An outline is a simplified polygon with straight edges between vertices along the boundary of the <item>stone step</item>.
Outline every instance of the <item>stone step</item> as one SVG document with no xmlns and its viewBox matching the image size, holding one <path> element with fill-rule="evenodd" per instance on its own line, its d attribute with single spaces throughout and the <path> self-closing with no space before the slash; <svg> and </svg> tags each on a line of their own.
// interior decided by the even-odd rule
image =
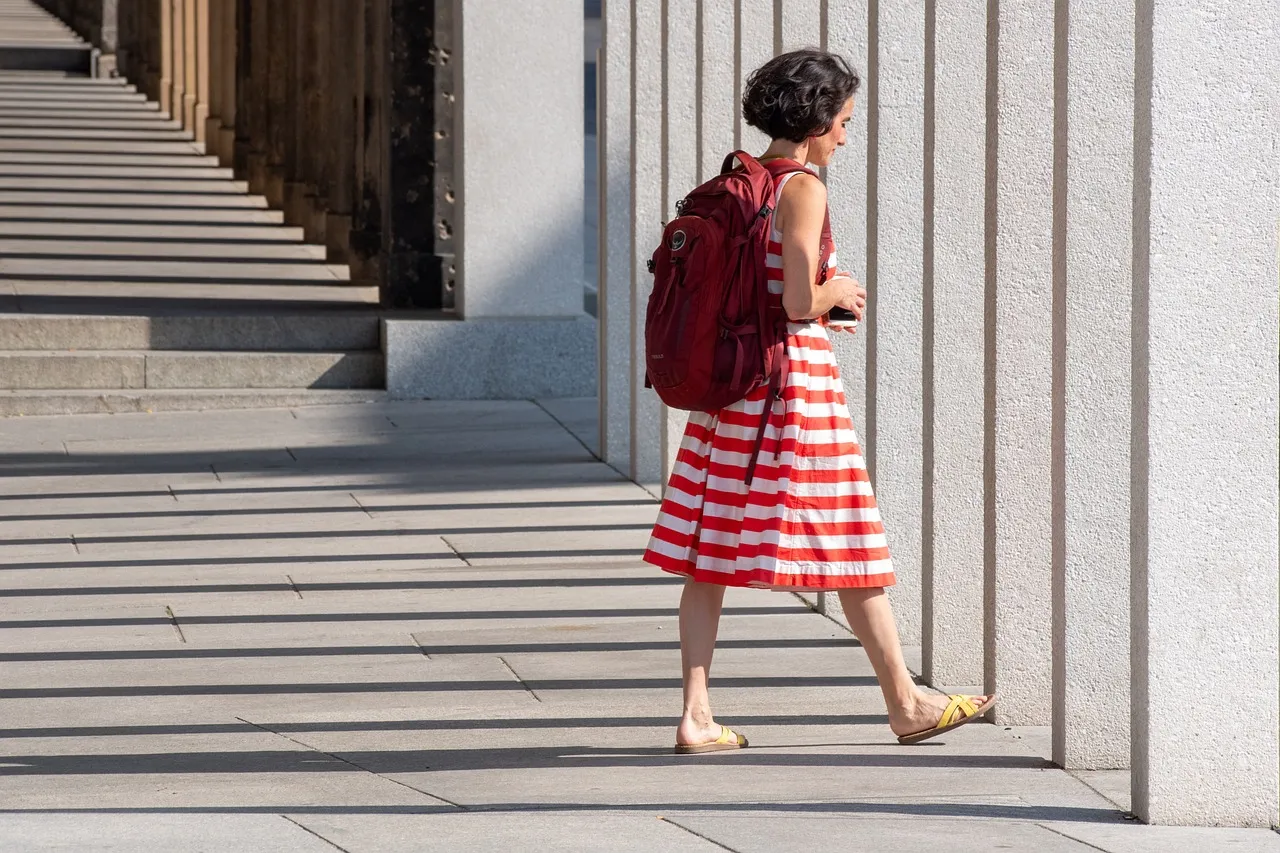
<svg viewBox="0 0 1280 853">
<path fill-rule="evenodd" d="M 104 207 L 136 211 L 140 209 L 243 210 L 266 210 L 269 206 L 264 196 L 232 192 L 204 193 L 148 192 L 125 193 L 87 190 L 72 192 L 41 190 L 10 190 L 0 186 L 0 209 L 9 206 L 20 206 L 32 208 L 62 207 L 77 208 L 85 207 L 100 208 Z"/>
<path fill-rule="evenodd" d="M 0 138 L 15 139 L 53 139 L 62 141 L 83 140 L 110 140 L 120 142 L 142 141 L 147 142 L 188 141 L 193 138 L 189 131 L 177 129 L 172 130 L 156 129 L 110 129 L 29 127 L 7 127 L 0 124 Z"/>
<path fill-rule="evenodd" d="M 264 304 L 278 303 L 287 306 L 337 304 L 378 305 L 381 296 L 379 286 L 337 282 L 333 285 L 238 283 L 206 284 L 158 281 L 138 282 L 55 281 L 11 279 L 0 281 L 0 310 L 56 313 L 64 310 L 70 300 L 73 307 L 83 300 L 148 301 L 177 310 L 198 310 L 200 306 L 217 305 L 255 310 Z"/>
<path fill-rule="evenodd" d="M 0 150 L 0 168 L 11 168 L 16 165 L 84 167 L 115 169 L 146 168 L 173 168 L 179 170 L 193 170 L 218 167 L 220 163 L 216 156 L 198 154 L 189 146 L 185 151 L 176 154 L 116 153 L 104 153 L 95 149 L 82 152 L 68 151 L 59 152 L 46 150 Z"/>
<path fill-rule="evenodd" d="M 178 185 L 218 182 L 235 185 L 238 192 L 247 192 L 247 182 L 235 182 L 233 169 L 214 166 L 198 167 L 108 164 L 81 164 L 17 163 L 0 161 L 0 185 L 12 187 L 15 180 L 38 182 L 39 186 L 54 188 L 76 182 L 108 181 L 116 185 L 129 187 L 147 185 L 153 182 L 163 182 Z"/>
<path fill-rule="evenodd" d="M 196 259 L 212 262 L 224 262 L 229 258 L 250 262 L 289 262 L 326 261 L 326 248 L 320 245 L 282 242 L 270 243 L 235 242 L 218 244 L 139 240 L 102 241 L 59 239 L 25 239 L 0 236 L 0 258 L 94 258 L 98 259 L 129 258 L 138 261 L 150 261 L 161 255 L 169 260 Z"/>
<path fill-rule="evenodd" d="M 108 140 L 57 138 L 40 139 L 24 138 L 9 138 L 0 136 L 0 159 L 7 159 L 5 152 L 37 152 L 41 154 L 54 154 L 71 153 L 99 155 L 103 154 L 122 155 L 204 155 L 203 151 L 189 141 L 129 141 L 121 143 Z"/>
<path fill-rule="evenodd" d="M 228 351 L 335 352 L 376 351 L 380 349 L 380 319 L 377 313 L 326 313 L 238 315 L 202 314 L 167 316 L 106 316 L 27 314 L 0 314 L 0 351 L 56 350 L 97 351 Z"/>
<path fill-rule="evenodd" d="M 7 38 L 0 42 L 0 68 L 13 70 L 61 71 L 88 75 L 91 70 L 91 53 L 88 45 L 60 36 L 46 41 L 11 41 Z"/>
<path fill-rule="evenodd" d="M 55 222 L 71 221 L 113 223 L 137 223 L 149 226 L 153 223 L 167 223 L 263 225 L 284 224 L 283 211 L 248 208 L 243 209 L 225 208 L 123 206 L 57 205 L 17 205 L 0 203 L 0 220 L 15 220 L 19 221 L 48 220 Z"/>
<path fill-rule="evenodd" d="M 162 194 L 182 195 L 189 194 L 246 195 L 248 191 L 247 182 L 222 179 L 198 179 L 176 180 L 161 178 L 150 178 L 139 175 L 91 177 L 5 175 L 5 168 L 0 165 L 0 192 L 38 192 L 60 197 L 77 193 L 105 193 L 149 195 Z"/>
<path fill-rule="evenodd" d="M 89 390 L 0 391 L 0 417 L 153 412 L 168 411 L 196 411 L 259 408 L 290 408 L 308 406 L 342 405 L 386 401 L 386 392 L 375 389 L 285 389 L 227 389 L 193 390 L 152 389 L 107 391 Z"/>
<path fill-rule="evenodd" d="M 11 279 L 38 280 L 123 281 L 154 281 L 219 284 L 245 282 L 260 282 L 266 284 L 297 282 L 331 284 L 350 280 L 349 268 L 344 265 L 331 265 L 323 263 L 251 263 L 234 260 L 210 262 L 198 261 L 176 261 L 163 257 L 163 248 L 157 247 L 150 260 L 87 260 L 75 258 L 51 258 L 31 259 L 0 257 L 0 281 Z"/>
<path fill-rule="evenodd" d="M 300 353 L 270 352 L 147 351 L 0 351 L 0 390 L 58 390 L 185 389 L 378 388 L 385 383 L 382 353 L 372 351 Z"/>
<path fill-rule="evenodd" d="M 64 129 L 70 131 L 124 131 L 151 132 L 182 131 L 181 122 L 167 117 L 162 113 L 157 112 L 138 117 L 120 116 L 111 114 L 79 115 L 73 110 L 64 115 L 41 115 L 34 117 L 7 116 L 0 112 L 0 130 L 45 129 Z"/>
<path fill-rule="evenodd" d="M 202 242 L 213 246 L 246 242 L 297 243 L 303 241 L 304 231 L 299 227 L 264 224 L 238 224 L 189 222 L 177 224 L 169 222 L 147 222 L 144 229 L 135 224 L 94 220 L 71 222 L 57 217 L 40 221 L 20 218 L 5 219 L 0 216 L 0 239 L 20 237 L 63 238 L 90 240 L 117 240 L 136 241 L 144 237 L 148 242 Z"/>
<path fill-rule="evenodd" d="M 63 105 L 84 103 L 101 105 L 105 104 L 140 103 L 149 102 L 145 95 L 125 88 L 111 89 L 100 91 L 57 86 L 37 87 L 22 85 L 0 89 L 0 107 L 13 104 L 18 105 L 37 103 Z"/>
</svg>

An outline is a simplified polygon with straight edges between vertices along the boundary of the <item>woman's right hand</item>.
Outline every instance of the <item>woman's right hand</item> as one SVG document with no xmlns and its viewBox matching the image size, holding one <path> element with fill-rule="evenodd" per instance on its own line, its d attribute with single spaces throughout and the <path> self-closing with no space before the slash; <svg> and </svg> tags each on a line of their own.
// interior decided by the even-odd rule
<svg viewBox="0 0 1280 853">
<path fill-rule="evenodd" d="M 861 323 L 865 308 L 868 291 L 850 276 L 839 274 L 827 282 L 827 286 L 838 286 L 840 290 L 836 303 L 840 307 L 850 311 Z"/>
</svg>

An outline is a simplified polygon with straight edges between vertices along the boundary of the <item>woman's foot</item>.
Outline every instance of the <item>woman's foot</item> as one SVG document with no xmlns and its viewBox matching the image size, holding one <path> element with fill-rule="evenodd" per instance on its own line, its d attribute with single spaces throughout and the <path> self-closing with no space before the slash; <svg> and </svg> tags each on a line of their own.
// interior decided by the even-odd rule
<svg viewBox="0 0 1280 853">
<path fill-rule="evenodd" d="M 891 730 L 894 735 L 901 737 L 932 729 L 938 725 L 950 702 L 947 696 L 916 690 L 912 700 L 896 710 L 891 709 L 889 713 Z M 968 696 L 975 707 L 980 708 L 989 700 L 987 696 Z"/>
<path fill-rule="evenodd" d="M 676 741 L 677 746 L 692 746 L 716 741 L 723 734 L 723 727 L 708 716 L 705 720 L 699 721 L 685 715 L 681 720 L 677 730 Z"/>
</svg>

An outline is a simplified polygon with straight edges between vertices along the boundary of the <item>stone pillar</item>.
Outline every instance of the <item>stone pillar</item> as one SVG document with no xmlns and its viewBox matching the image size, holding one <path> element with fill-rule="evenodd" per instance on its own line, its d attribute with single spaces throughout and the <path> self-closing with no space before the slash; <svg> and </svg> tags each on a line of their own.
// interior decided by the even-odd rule
<svg viewBox="0 0 1280 853">
<path fill-rule="evenodd" d="M 665 54 L 663 85 L 663 155 L 664 171 L 662 217 L 664 223 L 676 218 L 676 203 L 699 184 L 699 161 L 701 153 L 699 142 L 699 76 L 698 35 L 699 21 L 697 0 L 666 0 L 666 30 L 663 42 Z M 662 462 L 661 482 L 665 485 L 669 481 L 688 419 L 688 413 L 662 406 L 661 454 Z M 656 246 L 656 242 L 640 246 L 647 254 Z"/>
<path fill-rule="evenodd" d="M 207 7 L 204 13 L 208 23 L 208 63 L 206 73 L 208 90 L 207 107 L 208 114 L 204 123 L 204 136 L 208 153 L 221 157 L 220 153 L 222 121 L 221 117 L 224 111 L 225 90 L 222 72 L 228 58 L 226 51 L 227 45 L 223 7 L 230 0 L 201 0 Z"/>
<path fill-rule="evenodd" d="M 1031 0 L 1023 4 L 999 4 L 998 21 L 989 21 L 988 51 L 993 51 L 996 77 L 987 131 L 994 122 L 997 139 L 989 139 L 988 192 L 994 192 L 994 224 L 988 219 L 988 244 L 987 335 L 986 560 L 986 690 L 1002 694 L 993 719 L 1006 725 L 1044 725 L 1050 723 L 1051 681 L 1051 394 L 1052 354 L 1054 111 L 1054 2 Z"/>
<path fill-rule="evenodd" d="M 160 8 L 159 23 L 159 60 L 157 98 L 161 110 L 171 114 L 174 72 L 173 41 L 174 37 L 173 0 L 158 0 Z"/>
<path fill-rule="evenodd" d="M 663 89 L 652 82 L 662 80 L 663 61 L 662 0 L 632 0 L 632 183 L 631 187 L 633 264 L 632 315 L 632 361 L 634 373 L 632 383 L 631 478 L 655 493 L 663 487 L 662 435 L 664 428 L 662 406 L 655 392 L 644 387 L 645 372 L 644 327 L 648 299 L 652 291 L 653 279 L 646 265 L 661 236 L 664 219 L 663 192 Z"/>
<path fill-rule="evenodd" d="M 339 95 L 327 71 L 333 68 L 327 56 L 331 41 L 331 30 L 333 25 L 334 3 L 329 0 L 321 0 L 303 6 L 301 28 L 314 32 L 314 44 L 310 44 L 306 77 L 313 85 L 302 108 L 303 131 L 309 137 L 303 148 L 303 182 L 306 189 L 302 221 L 308 241 L 324 245 L 326 241 L 328 191 L 334 168 L 329 152 L 332 147 L 326 143 L 327 135 L 336 132 L 335 112 Z M 349 67 L 339 72 L 346 76 L 350 74 Z"/>
<path fill-rule="evenodd" d="M 328 86 L 332 87 L 332 107 L 329 113 L 333 131 L 324 137 L 324 143 L 328 149 L 332 172 L 328 185 L 325 236 L 331 260 L 338 263 L 349 263 L 354 191 L 356 184 L 357 107 L 363 85 L 363 71 L 360 46 L 365 38 L 363 8 L 342 0 L 330 0 L 334 17 L 330 31 Z"/>
<path fill-rule="evenodd" d="M 195 68 L 194 82 L 195 94 L 192 102 L 190 126 L 198 142 L 207 145 L 208 138 L 207 129 L 211 85 L 210 70 L 211 42 L 209 0 L 194 0 L 194 28 Z"/>
<path fill-rule="evenodd" d="M 697 32 L 698 64 L 700 70 L 698 108 L 698 147 L 697 180 L 700 184 L 719 174 L 725 156 L 735 149 L 735 135 L 740 91 L 733 66 L 725 61 L 726 57 L 734 56 L 737 20 L 734 0 L 701 0 Z"/>
<path fill-rule="evenodd" d="M 353 278 L 384 282 L 383 244 L 384 240 L 386 169 L 388 138 L 388 111 L 386 62 L 390 0 L 363 0 L 364 37 L 358 44 L 360 55 L 357 64 L 361 84 L 358 90 L 356 172 L 357 178 L 351 235 Z"/>
<path fill-rule="evenodd" d="M 313 154 L 317 137 L 314 122 L 315 102 L 318 97 L 318 82 L 315 77 L 319 4 L 313 0 L 305 0 L 305 6 L 298 0 L 277 0 L 287 12 L 286 32 L 288 39 L 282 46 L 293 54 L 288 70 L 286 109 L 285 113 L 284 202 L 286 221 L 304 227 L 304 237 L 309 242 L 315 242 L 315 237 L 308 225 L 308 196 L 314 197 Z"/>
<path fill-rule="evenodd" d="M 827 49 L 844 57 L 853 67 L 861 82 L 855 97 L 854 113 L 848 125 L 846 144 L 825 171 L 833 237 L 836 244 L 839 267 L 861 282 L 866 282 L 867 264 L 868 91 L 870 83 L 868 71 L 868 0 L 827 0 L 823 43 Z M 866 336 L 862 328 L 856 334 L 842 333 L 830 335 L 854 428 L 861 441 L 865 441 L 865 419 L 867 384 Z M 832 615 L 841 612 L 837 595 L 822 593 L 818 597 L 819 610 Z"/>
<path fill-rule="evenodd" d="M 1277 348 L 1280 343 L 1277 266 L 1280 178 L 1277 174 L 1280 56 L 1275 48 L 1280 6 L 1266 1 L 1171 4 L 1137 2 L 1133 307 L 1132 654 L 1133 688 L 1133 808 L 1138 817 L 1153 823 L 1271 827 L 1277 823 L 1278 710 L 1277 493 Z"/>
<path fill-rule="evenodd" d="M 775 3 L 776 8 L 774 55 L 802 48 L 817 48 L 822 45 L 824 32 L 823 0 L 781 0 Z"/>
<path fill-rule="evenodd" d="M 453 81 L 457 83 L 454 144 L 457 209 L 453 232 L 461 252 L 456 259 L 455 319 L 435 321 L 387 320 L 388 389 L 393 396 L 466 397 L 536 397 L 554 393 L 583 396 L 596 392 L 597 350 L 595 321 L 584 312 L 583 254 L 583 10 L 575 4 L 514 4 L 504 0 L 459 0 L 453 6 Z M 427 0 L 393 0 L 390 135 L 386 212 L 388 300 L 408 295 L 440 298 L 439 277 L 440 263 L 431 215 L 434 187 L 428 169 L 433 134 L 426 58 L 431 47 Z M 452 355 L 466 349 L 475 360 L 461 361 Z"/>
<path fill-rule="evenodd" d="M 735 0 L 737 9 L 737 44 L 735 53 L 737 126 L 736 147 L 758 156 L 766 150 L 770 141 L 764 133 L 746 125 L 742 119 L 741 102 L 749 75 L 772 58 L 775 39 L 775 11 L 773 3 L 756 0 Z"/>
<path fill-rule="evenodd" d="M 295 98 L 291 83 L 293 66 L 296 61 L 295 51 L 287 47 L 293 43 L 292 12 L 295 0 L 269 0 L 267 16 L 265 85 L 266 89 L 265 108 L 266 128 L 264 182 L 262 192 L 271 207 L 283 208 L 285 200 L 286 171 L 294 161 L 289 155 L 289 127 Z"/>
<path fill-rule="evenodd" d="M 867 346 L 875 348 L 875 370 L 868 378 L 875 401 L 874 415 L 865 429 L 869 442 L 868 465 L 884 520 L 898 584 L 890 590 L 903 644 L 916 645 L 921 639 L 922 361 L 924 126 L 924 10 L 918 0 L 880 0 L 877 43 L 878 133 L 869 143 L 877 146 L 876 273 L 868 283 L 869 306 Z"/>
<path fill-rule="evenodd" d="M 187 63 L 189 59 L 187 51 L 187 31 L 186 0 L 166 0 L 171 4 L 172 28 L 171 32 L 172 80 L 172 88 L 169 102 L 164 105 L 172 118 L 180 123 L 184 122 L 184 112 L 187 88 Z"/>
<path fill-rule="evenodd" d="M 984 194 L 987 0 L 930 0 L 926 13 L 924 298 L 922 302 L 924 327 L 923 436 L 924 516 L 922 526 L 922 675 L 930 684 L 955 688 L 981 686 L 983 679 L 983 461 L 984 435 L 983 390 Z"/>
<path fill-rule="evenodd" d="M 221 66 L 218 70 L 223 93 L 223 100 L 221 108 L 221 127 L 217 144 L 217 152 L 223 166 L 232 166 L 235 161 L 236 128 L 238 123 L 238 107 L 240 96 L 237 90 L 240 40 L 237 33 L 244 22 L 240 17 L 241 0 L 220 0 L 224 43 Z"/>
<path fill-rule="evenodd" d="M 1055 281 L 1054 390 L 1055 541 L 1053 567 L 1053 760 L 1071 770 L 1129 767 L 1129 485 L 1131 426 L 1131 292 L 1116 283 L 1132 281 L 1134 3 L 1070 4 L 1059 9 L 1057 41 L 1058 101 Z"/>
<path fill-rule="evenodd" d="M 633 326 L 631 307 L 632 274 L 631 211 L 631 0 L 606 0 L 603 6 L 603 47 L 598 68 L 598 151 L 600 199 L 599 295 L 598 310 L 601 456 L 606 463 L 624 474 L 630 474 L 631 440 L 630 416 L 632 372 L 631 334 Z"/>
</svg>

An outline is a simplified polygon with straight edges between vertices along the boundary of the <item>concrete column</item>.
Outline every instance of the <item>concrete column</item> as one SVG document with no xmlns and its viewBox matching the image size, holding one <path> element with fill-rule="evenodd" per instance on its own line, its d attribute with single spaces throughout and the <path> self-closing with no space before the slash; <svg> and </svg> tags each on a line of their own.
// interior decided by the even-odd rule
<svg viewBox="0 0 1280 853">
<path fill-rule="evenodd" d="M 653 280 L 646 264 L 661 235 L 664 219 L 663 191 L 664 173 L 663 116 L 663 87 L 655 84 L 663 79 L 663 59 L 662 0 L 632 0 L 632 178 L 631 191 L 632 213 L 632 359 L 633 369 L 631 417 L 631 478 L 655 493 L 662 488 L 663 409 L 655 392 L 645 388 L 644 325 L 648 300 L 652 290 Z"/>
<path fill-rule="evenodd" d="M 676 218 L 675 204 L 700 183 L 699 164 L 701 153 L 699 141 L 699 78 L 700 74 L 698 48 L 699 17 L 697 0 L 665 0 L 665 75 L 663 79 L 664 139 L 663 223 Z M 669 480 L 688 419 L 688 412 L 663 407 L 661 415 L 662 467 L 661 480 L 664 485 Z M 644 248 L 650 253 L 656 243 Z"/>
<path fill-rule="evenodd" d="M 288 69 L 286 108 L 284 114 L 285 151 L 283 165 L 285 177 L 284 192 L 284 209 L 289 224 L 304 226 L 305 240 L 315 242 L 313 230 L 307 227 L 309 218 L 308 195 L 314 197 L 313 153 L 316 147 L 315 102 L 318 97 L 318 83 L 313 74 L 316 64 L 319 5 L 315 0 L 293 0 L 279 0 L 287 16 L 285 27 L 287 40 L 282 47 L 292 54 Z"/>
<path fill-rule="evenodd" d="M 735 149 L 735 133 L 740 92 L 732 64 L 725 61 L 735 53 L 736 13 L 734 0 L 703 0 L 699 5 L 699 17 L 697 31 L 698 66 L 700 70 L 698 106 L 698 150 L 697 181 L 703 182 L 719 174 L 725 156 Z"/>
<path fill-rule="evenodd" d="M 596 322 L 584 312 L 583 245 L 583 11 L 575 4 L 513 4 L 505 0 L 457 0 L 454 21 L 457 94 L 454 155 L 457 192 L 455 314 L 465 321 L 387 321 L 388 389 L 395 396 L 464 397 L 533 397 L 556 393 L 574 396 L 596 393 L 597 360 Z M 429 214 L 434 188 L 421 160 L 434 131 L 423 99 L 432 97 L 427 70 L 431 28 L 420 17 L 429 4 L 395 0 L 393 8 L 389 206 L 388 285 L 392 295 L 439 263 Z M 473 353 L 479 366 L 450 357 L 462 349 Z"/>
<path fill-rule="evenodd" d="M 462 139 L 457 164 L 461 176 L 463 252 L 460 262 L 459 313 L 464 317 L 575 317 L 583 311 L 582 265 L 583 175 L 577 152 L 583 147 L 581 42 L 584 23 L 581 8 L 565 4 L 556 12 L 493 0 L 462 0 L 459 128 Z M 510 135 L 512 126 L 522 128 L 517 140 Z M 547 157 L 545 152 L 571 152 L 561 157 Z"/>
<path fill-rule="evenodd" d="M 1002 5 L 987 42 L 996 66 L 993 107 L 997 139 L 987 152 L 998 160 L 988 164 L 988 190 L 994 192 L 994 224 L 988 220 L 988 244 L 987 337 L 987 385 L 986 510 L 986 690 L 1002 694 L 993 718 L 1000 724 L 1045 725 L 1051 721 L 1051 429 L 1054 113 L 1054 2 L 1033 0 L 1025 3 Z"/>
<path fill-rule="evenodd" d="M 774 4 L 761 0 L 735 0 L 737 11 L 737 40 L 735 59 L 737 126 L 736 147 L 758 156 L 766 150 L 771 141 L 764 133 L 746 125 L 742 119 L 741 102 L 749 75 L 773 57 L 775 38 L 775 13 Z"/>
<path fill-rule="evenodd" d="M 876 405 L 865 429 L 869 439 L 868 466 L 884 518 L 898 583 L 890 591 L 903 644 L 917 645 L 921 638 L 922 384 L 923 211 L 924 161 L 924 7 L 916 0 L 879 0 L 878 41 L 878 134 L 869 144 L 877 145 L 876 273 L 867 284 L 870 293 L 869 318 L 863 330 L 875 352 L 874 372 L 868 377 Z"/>
<path fill-rule="evenodd" d="M 325 141 L 332 172 L 328 182 L 325 236 L 331 260 L 338 263 L 349 262 L 352 206 L 355 182 L 355 148 L 357 144 L 357 94 L 363 83 L 362 71 L 357 46 L 364 41 L 364 18 L 361 7 L 341 0 L 330 0 L 333 17 L 329 35 L 327 86 L 332 87 L 332 107 L 329 113 L 333 126 Z"/>
<path fill-rule="evenodd" d="M 927 9 L 925 114 L 924 347 L 923 417 L 924 507 L 921 550 L 923 677 L 933 685 L 957 688 L 983 684 L 983 468 L 984 438 L 983 387 L 984 197 L 987 0 L 930 0 Z"/>
<path fill-rule="evenodd" d="M 272 207 L 284 207 L 286 172 L 292 160 L 289 156 L 289 128 L 294 101 L 291 83 L 293 65 L 296 60 L 295 51 L 290 48 L 294 41 L 294 31 L 291 27 L 293 0 L 271 0 L 267 17 L 266 106 L 266 152 L 263 194 Z"/>
<path fill-rule="evenodd" d="M 172 8 L 172 29 L 171 34 L 172 54 L 172 88 L 170 100 L 165 106 L 172 118 L 180 122 L 184 122 L 187 85 L 187 64 L 189 57 L 187 50 L 187 29 L 186 0 L 168 0 Z"/>
<path fill-rule="evenodd" d="M 631 336 L 633 325 L 631 306 L 632 275 L 631 176 L 631 0 L 606 0 L 603 6 L 603 46 L 598 67 L 598 152 L 600 199 L 599 293 L 598 312 L 600 364 L 600 444 L 603 461 L 627 475 L 630 471 L 631 443 L 630 414 L 632 374 Z"/>
<path fill-rule="evenodd" d="M 202 0 L 208 24 L 208 61 L 206 75 L 208 89 L 207 114 L 204 124 L 204 132 L 208 153 L 219 156 L 224 96 L 224 79 L 221 73 L 226 61 L 227 38 L 225 33 L 223 7 L 230 0 Z"/>
<path fill-rule="evenodd" d="M 357 89 L 357 141 L 355 170 L 357 175 L 351 235 L 353 278 L 384 282 L 384 264 L 383 251 L 385 212 L 384 200 L 387 181 L 388 114 L 387 75 L 385 69 L 391 0 L 364 0 L 359 14 L 363 15 L 363 39 L 357 42 L 359 54 L 356 65 L 360 85 Z"/>
<path fill-rule="evenodd" d="M 239 18 L 239 0 L 220 0 L 224 38 L 223 61 L 218 71 L 224 95 L 221 107 L 221 127 L 217 144 L 217 150 L 221 163 L 225 166 L 233 165 L 235 160 L 235 145 L 239 95 L 237 89 L 239 54 L 239 40 L 238 31 L 242 23 Z"/>
<path fill-rule="evenodd" d="M 192 101 L 191 128 L 198 142 L 204 144 L 208 141 L 207 129 L 210 95 L 210 19 L 209 0 L 194 0 L 194 42 L 195 54 L 194 77 L 195 94 Z"/>
<path fill-rule="evenodd" d="M 328 188 L 335 167 L 329 154 L 332 146 L 325 143 L 326 134 L 335 132 L 337 123 L 333 114 L 337 107 L 338 91 L 325 71 L 333 67 L 327 56 L 331 42 L 330 33 L 333 25 L 334 3 L 329 0 L 321 0 L 304 8 L 302 26 L 307 27 L 306 18 L 315 18 L 314 39 L 307 75 L 313 86 L 309 99 L 303 107 L 303 120 L 310 139 L 304 150 L 304 166 L 306 170 L 303 177 L 306 193 L 304 198 L 303 223 L 309 240 L 322 245 L 326 243 Z M 349 68 L 342 73 L 349 76 Z"/>
<path fill-rule="evenodd" d="M 1133 329 L 1133 804 L 1137 816 L 1152 823 L 1274 826 L 1278 818 L 1278 685 L 1277 516 L 1278 347 L 1277 224 L 1280 219 L 1280 177 L 1277 173 L 1280 55 L 1275 49 L 1280 7 L 1266 0 L 1175 4 L 1138 2 L 1136 59 Z"/>
<path fill-rule="evenodd" d="M 823 12 L 823 0 L 775 0 L 775 36 L 774 53 L 778 54 L 802 48 L 819 48 L 823 42 L 824 17 Z"/>
<path fill-rule="evenodd" d="M 1131 432 L 1131 292 L 1116 283 L 1132 281 L 1134 3 L 1062 4 L 1058 14 L 1057 193 L 1054 364 L 1054 520 L 1056 528 L 1053 567 L 1053 761 L 1073 770 L 1129 767 L 1129 473 Z"/>
<path fill-rule="evenodd" d="M 848 127 L 846 145 L 825 171 L 833 238 L 836 244 L 839 267 L 861 282 L 866 282 L 867 256 L 868 98 L 868 0 L 827 0 L 823 43 L 827 49 L 844 57 L 853 67 L 861 81 L 855 96 L 855 109 Z M 864 441 L 867 379 L 866 336 L 861 328 L 856 334 L 831 334 L 832 344 L 839 366 L 847 403 L 858 438 Z M 818 598 L 820 611 L 834 615 L 840 611 L 838 596 L 823 593 Z"/>
<path fill-rule="evenodd" d="M 160 9 L 159 22 L 159 68 L 157 94 L 157 99 L 161 109 L 166 112 L 172 114 L 172 96 L 174 79 L 173 74 L 174 65 L 173 48 L 174 28 L 172 0 L 159 0 Z"/>
</svg>

